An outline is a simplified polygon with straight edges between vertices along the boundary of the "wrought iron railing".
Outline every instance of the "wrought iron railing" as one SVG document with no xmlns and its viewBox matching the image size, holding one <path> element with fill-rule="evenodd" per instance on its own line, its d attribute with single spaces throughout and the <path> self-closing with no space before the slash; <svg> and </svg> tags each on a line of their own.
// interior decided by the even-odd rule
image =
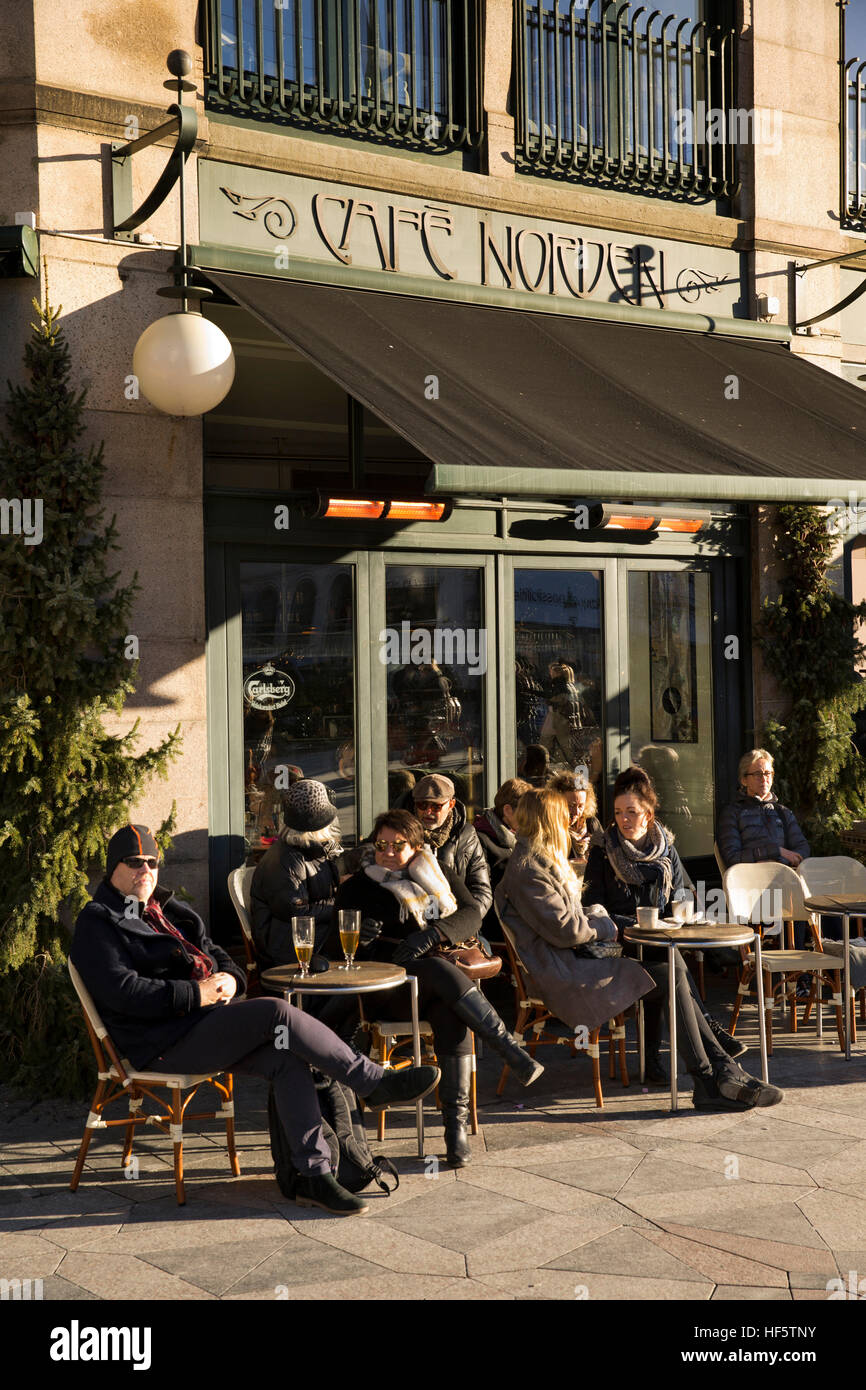
<svg viewBox="0 0 866 1390">
<path fill-rule="evenodd" d="M 616 0 L 515 0 L 516 141 L 518 166 L 529 171 L 671 194 L 729 197 L 738 189 L 736 147 L 730 129 L 735 90 L 735 30 L 641 7 L 635 8 Z"/>
<path fill-rule="evenodd" d="M 481 139 L 479 54 L 476 0 L 207 0 L 208 22 L 207 104 L 212 108 L 342 134 L 392 141 L 433 152 L 476 147 Z"/>
</svg>

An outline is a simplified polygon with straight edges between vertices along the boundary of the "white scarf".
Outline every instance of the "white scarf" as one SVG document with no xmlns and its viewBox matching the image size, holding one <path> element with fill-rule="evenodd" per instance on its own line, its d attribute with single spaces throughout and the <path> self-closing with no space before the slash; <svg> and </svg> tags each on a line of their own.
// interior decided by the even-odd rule
<svg viewBox="0 0 866 1390">
<path fill-rule="evenodd" d="M 422 927 L 439 917 L 448 917 L 457 911 L 458 904 L 433 853 L 424 845 L 403 868 L 393 871 L 373 863 L 363 869 L 366 874 L 397 898 L 400 906 L 399 919 L 403 923 L 410 913 Z"/>
</svg>

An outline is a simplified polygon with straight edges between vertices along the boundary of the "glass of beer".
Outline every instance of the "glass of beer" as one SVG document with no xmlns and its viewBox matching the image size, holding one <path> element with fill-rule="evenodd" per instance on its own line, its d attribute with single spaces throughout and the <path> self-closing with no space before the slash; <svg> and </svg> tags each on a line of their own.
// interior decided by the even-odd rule
<svg viewBox="0 0 866 1390">
<path fill-rule="evenodd" d="M 311 916 L 301 916 L 292 918 L 292 928 L 293 942 L 300 969 L 298 978 L 302 979 L 309 976 L 309 964 L 313 953 L 315 934 L 315 919 Z"/>
<path fill-rule="evenodd" d="M 341 947 L 343 951 L 346 963 L 337 969 L 348 971 L 361 968 L 354 965 L 354 957 L 359 945 L 361 914 L 359 910 L 351 909 L 339 909 L 338 914 L 338 926 Z"/>
</svg>

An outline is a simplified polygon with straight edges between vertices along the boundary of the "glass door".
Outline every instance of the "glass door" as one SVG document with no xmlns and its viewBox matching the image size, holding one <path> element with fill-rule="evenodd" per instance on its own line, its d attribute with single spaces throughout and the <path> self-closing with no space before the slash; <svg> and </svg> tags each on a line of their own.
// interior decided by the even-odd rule
<svg viewBox="0 0 866 1390">
<path fill-rule="evenodd" d="M 658 566 L 635 568 L 630 561 L 627 576 L 630 758 L 650 775 L 659 797 L 659 819 L 674 833 L 681 858 L 712 855 L 715 790 L 711 576 L 706 570 Z"/>
</svg>

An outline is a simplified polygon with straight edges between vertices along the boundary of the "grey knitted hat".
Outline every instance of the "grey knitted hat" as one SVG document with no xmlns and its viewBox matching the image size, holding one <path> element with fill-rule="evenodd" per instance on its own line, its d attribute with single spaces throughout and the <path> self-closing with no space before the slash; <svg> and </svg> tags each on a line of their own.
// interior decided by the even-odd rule
<svg viewBox="0 0 866 1390">
<path fill-rule="evenodd" d="M 293 784 L 282 799 L 282 803 L 286 825 L 294 831 L 303 832 L 319 831 L 329 825 L 336 819 L 338 812 L 330 798 L 326 787 L 321 782 L 310 779 L 301 779 Z"/>
</svg>

